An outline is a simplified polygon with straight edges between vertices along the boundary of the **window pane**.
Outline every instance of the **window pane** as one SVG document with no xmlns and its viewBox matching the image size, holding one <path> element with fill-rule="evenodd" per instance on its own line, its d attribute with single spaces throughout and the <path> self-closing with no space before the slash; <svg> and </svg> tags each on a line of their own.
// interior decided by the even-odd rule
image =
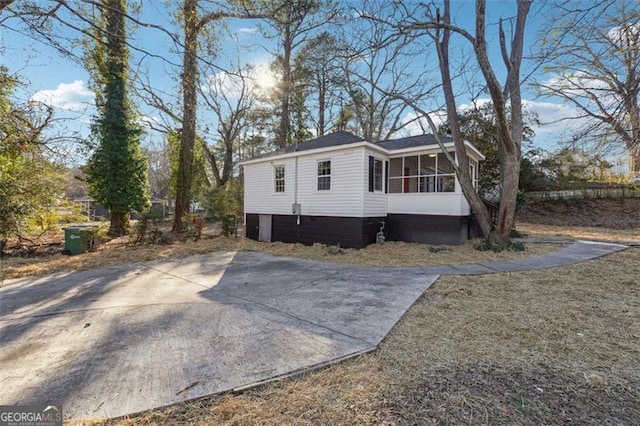
<svg viewBox="0 0 640 426">
<path fill-rule="evenodd" d="M 418 177 L 408 177 L 404 178 L 403 188 L 403 192 L 406 193 L 413 193 L 418 192 Z"/>
<path fill-rule="evenodd" d="M 450 175 L 446 176 L 438 176 L 438 192 L 454 192 L 455 190 L 455 181 L 454 176 Z"/>
<path fill-rule="evenodd" d="M 410 157 L 405 157 L 404 166 L 404 176 L 417 176 L 418 174 L 418 156 L 408 156 Z"/>
<path fill-rule="evenodd" d="M 274 167 L 275 183 L 275 192 L 285 192 L 285 166 L 283 165 L 279 165 Z"/>
<path fill-rule="evenodd" d="M 318 162 L 318 176 L 326 176 L 330 175 L 331 170 L 331 164 L 330 160 L 325 160 L 327 161 L 322 161 Z"/>
<path fill-rule="evenodd" d="M 436 173 L 436 163 L 435 165 L 436 159 L 435 154 L 431 154 L 425 155 L 420 156 L 420 175 L 432 175 Z"/>
<path fill-rule="evenodd" d="M 330 176 L 320 176 L 322 177 L 318 177 L 318 190 L 330 190 Z"/>
<path fill-rule="evenodd" d="M 284 166 L 275 166 L 275 177 L 276 179 L 280 179 L 284 178 L 284 174 L 285 170 Z"/>
<path fill-rule="evenodd" d="M 421 176 L 419 182 L 420 187 L 419 188 L 419 192 L 435 192 L 436 188 L 435 187 L 436 177 L 432 175 L 433 176 Z"/>
<path fill-rule="evenodd" d="M 454 173 L 454 171 L 453 167 L 449 161 L 447 159 L 444 153 L 439 153 L 438 152 L 437 157 L 438 163 L 437 161 L 438 174 L 447 174 Z"/>
<path fill-rule="evenodd" d="M 374 159 L 374 190 L 378 191 L 382 191 L 382 183 L 383 177 L 382 179 L 383 170 L 382 161 L 376 159 L 375 161 Z"/>
<path fill-rule="evenodd" d="M 390 178 L 389 181 L 389 193 L 402 193 L 402 179 L 400 178 Z"/>
<path fill-rule="evenodd" d="M 390 160 L 389 169 L 390 167 L 389 173 L 389 177 L 398 177 L 402 176 L 402 158 L 393 158 Z"/>
</svg>

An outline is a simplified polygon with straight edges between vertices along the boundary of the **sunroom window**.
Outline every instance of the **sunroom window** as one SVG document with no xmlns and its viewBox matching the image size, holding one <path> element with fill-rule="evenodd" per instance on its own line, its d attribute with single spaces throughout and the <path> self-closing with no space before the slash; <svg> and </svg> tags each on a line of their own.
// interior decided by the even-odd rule
<svg viewBox="0 0 640 426">
<path fill-rule="evenodd" d="M 407 156 L 399 158 L 394 158 L 390 160 L 389 180 L 389 193 L 410 193 L 455 192 L 455 176 L 453 167 L 448 161 L 443 153 L 418 155 L 416 156 Z"/>
</svg>

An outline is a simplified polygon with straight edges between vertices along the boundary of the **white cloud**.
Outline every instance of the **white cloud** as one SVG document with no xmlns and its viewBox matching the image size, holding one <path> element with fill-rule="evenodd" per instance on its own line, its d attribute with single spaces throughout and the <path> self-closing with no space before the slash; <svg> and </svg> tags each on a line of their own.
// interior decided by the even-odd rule
<svg viewBox="0 0 640 426">
<path fill-rule="evenodd" d="M 141 115 L 138 120 L 141 125 L 148 128 L 161 127 L 163 124 L 161 118 L 157 116 Z"/>
<path fill-rule="evenodd" d="M 242 81 L 241 77 L 222 72 L 211 74 L 206 77 L 206 82 L 203 86 L 203 90 L 208 93 L 223 93 L 227 98 L 234 99 L 239 98 L 242 92 Z"/>
<path fill-rule="evenodd" d="M 546 102 L 540 102 L 527 100 L 523 100 L 523 109 L 528 112 L 535 113 L 539 121 L 539 126 L 534 125 L 533 129 L 535 133 L 534 142 L 539 146 L 546 149 L 555 149 L 557 144 L 567 140 L 581 128 L 589 124 L 589 118 L 576 118 L 581 114 L 576 108 L 562 103 Z"/>
<path fill-rule="evenodd" d="M 640 43 L 640 24 L 636 23 L 632 23 L 624 27 L 618 26 L 611 29 L 607 34 L 607 35 L 611 42 L 620 47 L 628 49 L 631 48 L 637 48 Z"/>
<path fill-rule="evenodd" d="M 402 120 L 403 128 L 398 132 L 398 136 L 412 136 L 433 133 L 426 118 L 412 111 L 406 114 Z M 446 112 L 442 110 L 438 111 L 430 112 L 429 116 L 432 120 L 437 128 L 446 122 Z"/>
<path fill-rule="evenodd" d="M 546 81 L 541 84 L 552 89 L 561 89 L 566 93 L 581 96 L 585 95 L 585 90 L 594 93 L 602 92 L 603 95 L 610 93 L 611 88 L 609 86 L 606 82 L 599 78 L 593 78 L 597 76 L 584 71 L 576 71 L 565 74 L 557 74 L 553 75 Z"/>
<path fill-rule="evenodd" d="M 252 35 L 256 33 L 258 29 L 256 28 L 258 27 L 242 27 L 237 30 L 236 29 L 236 33 L 241 34 L 250 34 Z"/>
<path fill-rule="evenodd" d="M 579 123 L 582 119 L 574 118 L 579 115 L 579 111 L 575 108 L 565 104 L 549 102 L 542 102 L 523 100 L 523 110 L 536 114 L 540 123 L 540 127 L 535 129 L 537 134 L 546 133 L 563 133 L 579 127 L 583 123 Z"/>
<path fill-rule="evenodd" d="M 533 126 L 536 144 L 548 149 L 553 149 L 558 142 L 565 140 L 578 129 L 586 125 L 589 120 L 585 118 L 575 119 L 571 118 L 578 116 L 579 112 L 576 108 L 560 103 L 530 101 L 532 100 L 523 100 L 523 110 L 537 114 L 540 124 Z M 427 120 L 414 112 L 408 112 L 401 121 L 407 125 L 396 136 L 406 136 L 419 135 L 425 133 L 432 133 Z M 445 110 L 433 111 L 430 115 L 437 128 L 446 122 L 446 114 Z M 464 112 L 473 108 L 474 104 L 469 103 L 459 105 L 459 111 Z M 476 99 L 475 106 L 479 107 L 490 102 L 490 99 Z"/>
<path fill-rule="evenodd" d="M 83 111 L 94 105 L 94 94 L 87 88 L 82 80 L 76 80 L 71 83 L 60 83 L 55 90 L 41 90 L 36 92 L 32 97 L 31 101 L 41 102 L 50 106 L 64 110 L 71 111 Z"/>
<path fill-rule="evenodd" d="M 242 92 L 243 84 L 241 77 L 223 72 L 219 72 L 206 76 L 206 82 L 202 88 L 206 93 L 223 93 L 230 99 L 235 99 L 239 98 Z M 271 71 L 268 65 L 264 64 L 252 65 L 249 72 L 243 71 L 246 76 L 247 90 L 268 91 L 272 89 L 276 86 L 278 77 Z"/>
</svg>

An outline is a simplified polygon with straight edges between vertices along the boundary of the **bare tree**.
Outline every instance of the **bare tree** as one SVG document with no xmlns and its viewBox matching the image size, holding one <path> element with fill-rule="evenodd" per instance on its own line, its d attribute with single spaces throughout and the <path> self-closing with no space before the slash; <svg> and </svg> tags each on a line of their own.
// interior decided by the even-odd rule
<svg viewBox="0 0 640 426">
<path fill-rule="evenodd" d="M 307 108 L 313 113 L 309 114 L 318 136 L 324 135 L 333 125 L 337 115 L 336 108 L 342 89 L 339 85 L 340 65 L 340 44 L 335 36 L 327 32 L 323 32 L 319 36 L 308 41 L 297 56 L 296 61 L 299 67 L 304 70 L 306 77 L 304 92 L 305 98 L 315 100 L 315 105 L 311 105 Z"/>
<path fill-rule="evenodd" d="M 398 93 L 418 104 L 433 95 L 433 87 L 428 88 L 429 81 L 426 77 L 428 58 L 424 58 L 423 70 L 419 73 L 415 73 L 416 58 L 423 57 L 423 52 L 419 52 L 409 39 L 393 33 L 394 30 L 383 22 L 375 19 L 358 19 L 348 27 L 349 37 L 352 41 L 343 47 L 341 62 L 342 69 L 340 82 L 346 91 L 353 117 L 356 122 L 360 136 L 370 141 L 386 140 L 407 125 L 406 115 L 411 109 L 409 105 L 394 95 Z M 363 9 L 357 12 L 364 16 L 380 16 L 386 7 L 371 1 L 363 3 Z"/>
<path fill-rule="evenodd" d="M 204 151 L 212 171 L 216 186 L 220 187 L 226 184 L 232 176 L 234 161 L 234 156 L 239 140 L 250 124 L 250 115 L 255 103 L 255 96 L 250 75 L 252 71 L 251 66 L 244 69 L 240 68 L 235 73 L 217 73 L 210 75 L 207 79 L 207 83 L 201 91 L 202 97 L 217 119 L 216 133 L 221 143 L 216 146 L 210 146 L 204 143 Z"/>
<path fill-rule="evenodd" d="M 255 9 L 251 11 L 245 7 L 239 10 L 216 10 L 202 14 L 198 9 L 198 0 L 184 0 L 182 11 L 183 33 L 183 62 L 181 71 L 182 107 L 182 125 L 177 180 L 175 207 L 174 215 L 173 232 L 182 232 L 184 228 L 183 215 L 187 212 L 190 201 L 190 191 L 193 174 L 193 153 L 196 140 L 197 95 L 197 85 L 199 80 L 198 65 L 198 37 L 205 27 L 211 23 L 226 18 L 240 18 L 244 19 L 263 18 L 271 15 L 257 13 Z"/>
<path fill-rule="evenodd" d="M 518 0 L 516 15 L 512 24 L 511 39 L 508 43 L 503 19 L 499 19 L 499 48 L 507 71 L 504 83 L 500 84 L 488 55 L 486 27 L 486 0 L 475 0 L 475 32 L 471 33 L 462 27 L 452 23 L 450 0 L 444 0 L 444 9 L 427 7 L 423 10 L 410 10 L 406 5 L 396 4 L 397 8 L 386 22 L 391 22 L 399 34 L 417 37 L 426 34 L 433 38 L 437 52 L 448 122 L 454 144 L 457 161 L 448 153 L 437 134 L 437 128 L 426 110 L 422 108 L 413 100 L 400 93 L 394 94 L 417 111 L 428 121 L 433 133 L 441 148 L 453 166 L 463 192 L 473 211 L 486 238 L 492 243 L 505 244 L 509 241 L 514 220 L 518 187 L 523 131 L 523 121 L 520 70 L 522 61 L 525 26 L 532 0 Z M 486 206 L 474 187 L 470 175 L 469 163 L 458 117 L 456 97 L 453 86 L 450 65 L 450 39 L 453 34 L 457 34 L 470 43 L 491 99 L 495 114 L 497 143 L 500 165 L 501 200 L 496 224 L 492 219 Z M 369 19 L 381 21 L 378 17 L 370 15 Z"/>
<path fill-rule="evenodd" d="M 295 53 L 318 29 L 332 19 L 333 14 L 330 10 L 328 0 L 281 0 L 275 3 L 273 16 L 267 22 L 276 33 L 271 37 L 278 39 L 278 51 L 276 60 L 281 76 L 278 91 L 280 107 L 277 145 L 281 148 L 292 143 L 290 105 L 295 83 L 292 66 Z M 328 13 L 323 13 L 326 9 Z"/>
<path fill-rule="evenodd" d="M 576 114 L 568 118 L 584 123 L 574 137 L 574 141 L 603 143 L 622 142 L 629 155 L 630 172 L 640 172 L 640 10 L 637 1 L 620 0 L 615 2 L 596 2 L 585 9 L 571 8 L 571 4 L 561 4 L 555 9 L 562 12 L 560 18 L 548 21 L 553 24 L 553 28 L 545 28 L 544 45 L 547 49 L 550 60 L 545 69 L 551 74 L 551 78 L 536 83 L 541 95 L 560 98 L 576 109 Z M 571 25 L 578 20 L 581 25 Z"/>
</svg>

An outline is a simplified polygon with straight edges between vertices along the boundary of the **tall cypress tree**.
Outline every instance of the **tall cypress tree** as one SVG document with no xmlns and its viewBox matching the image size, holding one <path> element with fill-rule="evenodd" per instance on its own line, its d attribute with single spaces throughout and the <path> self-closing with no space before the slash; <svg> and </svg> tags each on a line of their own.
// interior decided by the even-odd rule
<svg viewBox="0 0 640 426">
<path fill-rule="evenodd" d="M 110 235 L 124 235 L 126 228 L 131 211 L 145 211 L 149 206 L 149 192 L 147 176 L 148 165 L 140 149 L 141 126 L 136 122 L 134 112 L 128 98 L 128 60 L 129 54 L 126 42 L 125 16 L 126 12 L 126 0 L 103 0 L 99 9 L 100 17 L 95 28 L 92 46 L 87 62 L 93 76 L 98 114 L 93 123 L 92 132 L 98 144 L 86 168 L 88 179 L 90 194 L 96 201 L 109 209 L 111 213 Z"/>
</svg>

